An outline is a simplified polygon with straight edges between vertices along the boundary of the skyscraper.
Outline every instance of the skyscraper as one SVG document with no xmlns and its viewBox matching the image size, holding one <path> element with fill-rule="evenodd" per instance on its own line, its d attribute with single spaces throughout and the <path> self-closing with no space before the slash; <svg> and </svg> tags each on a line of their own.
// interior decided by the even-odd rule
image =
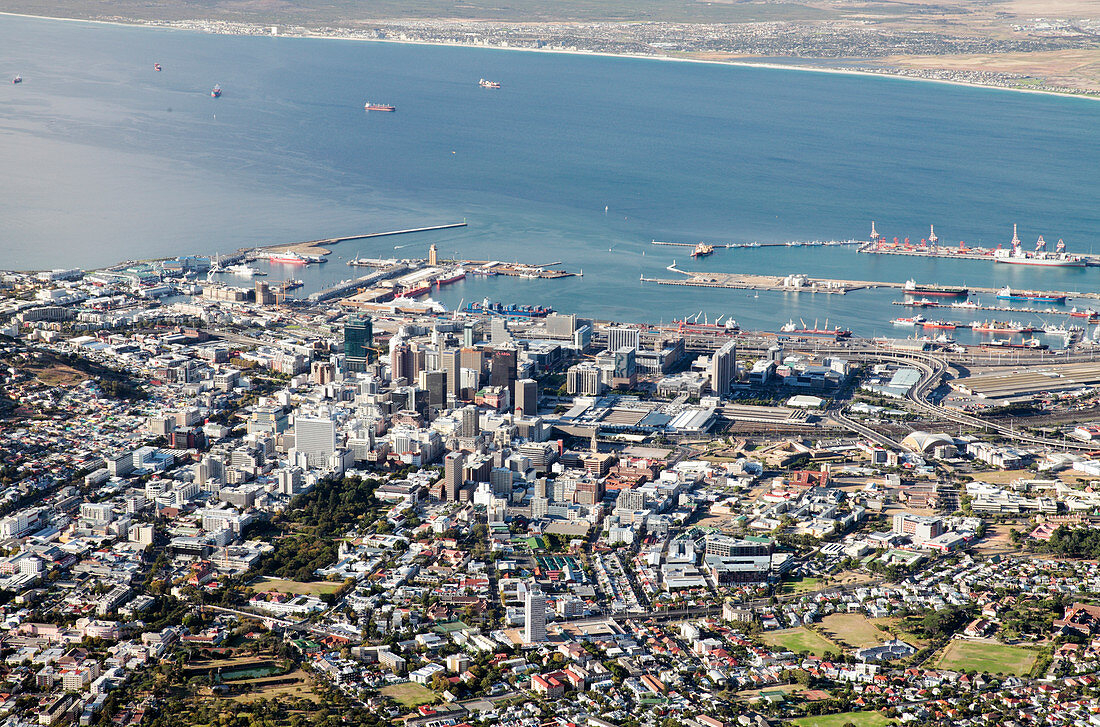
<svg viewBox="0 0 1100 727">
<path fill-rule="evenodd" d="M 447 372 L 442 370 L 435 371 L 419 371 L 419 388 L 427 392 L 428 396 L 428 406 L 435 408 L 441 408 L 446 406 L 447 400 Z"/>
<path fill-rule="evenodd" d="M 373 341 L 372 319 L 368 316 L 361 315 L 352 315 L 345 320 L 344 337 L 344 349 L 347 372 L 366 372 L 370 359 L 371 348 Z"/>
<path fill-rule="evenodd" d="M 459 349 L 450 349 L 442 352 L 441 357 L 441 368 L 446 372 L 446 386 L 448 395 L 456 398 L 460 395 L 461 381 L 460 377 L 461 361 L 461 355 Z"/>
<path fill-rule="evenodd" d="M 731 385 L 736 377 L 736 345 L 734 340 L 729 340 L 713 354 L 710 367 L 711 386 L 715 394 L 723 396 L 729 393 Z"/>
<path fill-rule="evenodd" d="M 460 410 L 460 422 L 458 430 L 458 436 L 466 438 L 475 437 L 480 433 L 479 422 L 479 414 L 476 405 L 467 405 Z"/>
<path fill-rule="evenodd" d="M 532 590 L 528 590 L 525 596 L 524 607 L 525 622 L 524 639 L 525 643 L 530 644 L 540 643 L 546 641 L 546 597 L 536 585 Z"/>
<path fill-rule="evenodd" d="M 444 473 L 445 483 L 444 492 L 446 501 L 451 502 L 456 501 L 458 491 L 464 483 L 464 476 L 465 456 L 459 452 L 451 452 L 446 455 L 444 462 Z"/>
<path fill-rule="evenodd" d="M 515 391 L 515 383 L 517 375 L 517 351 L 510 349 L 498 349 L 493 351 L 490 363 L 490 385 L 509 389 L 510 396 L 514 399 Z"/>
<path fill-rule="evenodd" d="M 640 329 L 623 326 L 608 327 L 608 350 L 612 351 L 616 351 L 622 348 L 632 348 L 636 350 L 640 348 Z"/>
<path fill-rule="evenodd" d="M 311 415 L 301 413 L 295 416 L 294 429 L 294 449 L 305 454 L 309 465 L 313 467 L 324 467 L 336 448 L 336 438 L 335 423 L 330 415 L 323 413 Z"/>
<path fill-rule="evenodd" d="M 515 413 L 519 416 L 533 416 L 537 414 L 538 391 L 538 383 L 533 379 L 524 379 L 516 382 L 515 389 Z"/>
</svg>

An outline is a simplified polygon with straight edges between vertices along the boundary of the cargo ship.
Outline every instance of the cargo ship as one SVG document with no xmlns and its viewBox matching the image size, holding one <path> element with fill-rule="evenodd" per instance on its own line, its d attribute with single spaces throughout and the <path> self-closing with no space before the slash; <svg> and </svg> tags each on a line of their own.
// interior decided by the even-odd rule
<svg viewBox="0 0 1100 727">
<path fill-rule="evenodd" d="M 961 327 L 966 327 L 958 321 L 950 321 L 935 320 L 921 323 L 922 327 L 926 329 L 947 330 L 954 330 Z"/>
<path fill-rule="evenodd" d="M 701 242 L 696 245 L 691 254 L 692 259 L 693 258 L 705 257 L 710 255 L 715 251 L 712 245 Z"/>
<path fill-rule="evenodd" d="M 1009 322 L 988 321 L 983 323 L 973 326 L 973 330 L 978 333 L 989 334 L 1015 334 L 1032 332 L 1037 329 L 1029 325 L 1013 321 Z"/>
<path fill-rule="evenodd" d="M 969 291 L 967 287 L 959 286 L 947 286 L 931 284 L 919 284 L 915 280 L 911 279 L 904 284 L 904 292 L 908 294 L 917 294 L 950 297 L 966 297 Z"/>
<path fill-rule="evenodd" d="M 707 322 L 699 323 L 694 320 L 674 320 L 671 326 L 657 326 L 659 330 L 674 332 L 681 334 L 733 334 L 739 331 L 740 327 L 732 317 L 726 318 L 725 322 L 721 322 L 724 315 L 720 315 L 713 323 Z"/>
<path fill-rule="evenodd" d="M 509 316 L 511 317 L 538 318 L 544 317 L 555 311 L 551 308 L 546 306 L 518 305 L 514 304 L 505 305 L 501 303 L 485 300 L 481 302 L 470 301 L 462 310 L 467 313 Z"/>
<path fill-rule="evenodd" d="M 783 333 L 797 335 L 812 335 L 831 336 L 839 338 L 851 337 L 852 333 L 849 329 L 842 329 L 838 326 L 831 329 L 827 328 L 828 321 L 826 321 L 826 328 L 819 328 L 816 321 L 812 328 L 806 326 L 805 322 L 800 319 L 801 328 L 790 319 L 788 323 L 783 325 L 780 330 Z"/>
<path fill-rule="evenodd" d="M 418 284 L 414 287 L 405 289 L 399 297 L 410 298 L 415 298 L 427 294 L 431 292 L 431 284 L 426 282 Z"/>
<path fill-rule="evenodd" d="M 273 253 L 268 255 L 269 262 L 274 263 L 301 265 L 305 265 L 309 262 L 306 258 L 299 254 L 290 250 L 288 250 L 283 253 Z"/>
<path fill-rule="evenodd" d="M 1014 343 L 1006 339 L 995 339 L 982 345 L 983 348 L 993 347 L 998 348 L 1045 350 L 1049 347 L 1035 338 L 1031 338 L 1018 343 Z"/>
<path fill-rule="evenodd" d="M 158 63 L 154 63 L 153 66 L 154 71 L 159 72 L 162 70 L 161 66 L 162 65 Z"/>
<path fill-rule="evenodd" d="M 377 111 L 392 112 L 396 111 L 395 107 L 396 106 L 378 103 L 374 103 L 367 101 L 364 105 L 364 109 L 367 111 Z"/>
<path fill-rule="evenodd" d="M 500 82 L 491 81 L 483 78 L 479 80 L 479 86 L 483 88 L 494 89 L 500 89 L 501 87 Z"/>
<path fill-rule="evenodd" d="M 216 98 L 220 97 L 222 93 L 222 90 L 219 84 L 215 84 L 213 88 L 210 93 L 211 97 Z"/>
<path fill-rule="evenodd" d="M 919 316 L 911 317 L 901 317 L 892 320 L 892 324 L 900 326 L 915 326 L 924 324 L 926 320 L 923 316 Z"/>
<path fill-rule="evenodd" d="M 448 277 L 437 278 L 435 281 L 437 287 L 453 283 L 465 279 L 466 273 L 463 268 L 458 268 Z"/>
<path fill-rule="evenodd" d="M 1065 303 L 1068 297 L 1066 294 L 1052 293 L 1047 293 L 1036 291 L 1013 291 L 1010 286 L 1006 286 L 998 292 L 996 297 L 1001 300 L 1038 302 Z"/>
<path fill-rule="evenodd" d="M 1034 252 L 1024 250 L 1017 234 L 1017 227 L 1014 223 L 1014 230 L 1011 242 L 1011 249 L 1006 250 L 1000 249 L 994 251 L 993 255 L 995 262 L 999 263 L 1034 266 L 1059 267 L 1084 267 L 1088 264 L 1084 259 L 1067 253 L 1064 241 L 1059 238 L 1054 252 L 1046 252 L 1046 243 L 1043 236 L 1039 235 Z"/>
</svg>

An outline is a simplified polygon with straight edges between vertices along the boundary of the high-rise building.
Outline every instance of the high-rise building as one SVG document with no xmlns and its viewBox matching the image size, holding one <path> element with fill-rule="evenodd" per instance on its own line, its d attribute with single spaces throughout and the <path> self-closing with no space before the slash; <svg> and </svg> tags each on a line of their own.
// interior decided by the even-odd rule
<svg viewBox="0 0 1100 727">
<path fill-rule="evenodd" d="M 736 377 L 736 345 L 734 340 L 729 340 L 713 354 L 710 366 L 710 372 L 711 386 L 716 395 L 723 396 L 727 395 Z"/>
<path fill-rule="evenodd" d="M 335 367 L 331 362 L 321 361 L 314 361 L 311 365 L 311 378 L 314 384 L 321 385 L 326 385 L 335 381 Z"/>
<path fill-rule="evenodd" d="M 516 382 L 515 387 L 515 413 L 519 416 L 532 416 L 537 415 L 538 389 L 538 383 L 533 379 L 524 379 Z"/>
<path fill-rule="evenodd" d="M 476 342 L 476 333 L 475 324 L 472 322 L 466 322 L 463 331 L 463 346 L 466 348 L 472 348 Z"/>
<path fill-rule="evenodd" d="M 517 352 L 513 349 L 500 349 L 493 351 L 490 366 L 490 385 L 508 389 L 510 397 L 514 398 L 514 391 L 517 374 Z"/>
<path fill-rule="evenodd" d="M 410 353 L 408 345 L 403 342 L 393 347 L 390 357 L 391 375 L 392 380 L 404 379 L 408 381 L 407 375 L 410 368 Z"/>
<path fill-rule="evenodd" d="M 437 247 L 435 243 L 432 243 L 429 249 L 428 263 L 430 266 L 434 266 L 438 264 L 438 251 Z"/>
<path fill-rule="evenodd" d="M 330 415 L 324 413 L 309 415 L 301 413 L 295 416 L 294 429 L 294 449 L 305 454 L 310 466 L 325 466 L 336 449 L 336 434 L 335 423 Z"/>
<path fill-rule="evenodd" d="M 438 408 L 442 408 L 446 406 L 447 402 L 447 383 L 448 379 L 447 372 L 442 370 L 434 371 L 420 371 L 419 376 L 419 388 L 427 392 L 428 396 L 428 403 L 429 407 Z"/>
<path fill-rule="evenodd" d="M 255 296 L 256 304 L 262 306 L 268 306 L 273 305 L 276 301 L 275 296 L 270 290 L 269 284 L 265 281 L 257 281 L 255 285 Z"/>
<path fill-rule="evenodd" d="M 491 491 L 494 496 L 502 498 L 508 498 L 511 494 L 513 482 L 513 472 L 509 468 L 503 467 L 495 467 L 490 470 L 489 479 Z"/>
<path fill-rule="evenodd" d="M 530 644 L 540 643 L 546 641 L 546 597 L 537 586 L 535 586 L 525 594 L 524 607 L 525 622 L 524 633 L 524 642 Z"/>
<path fill-rule="evenodd" d="M 632 348 L 636 350 L 640 348 L 640 329 L 624 326 L 614 326 L 608 328 L 608 349 L 611 351 L 616 351 L 622 348 Z"/>
<path fill-rule="evenodd" d="M 456 398 L 460 395 L 461 383 L 460 373 L 461 367 L 461 352 L 457 349 L 450 349 L 442 352 L 441 357 L 441 368 L 446 372 L 446 385 L 448 395 Z"/>
<path fill-rule="evenodd" d="M 370 361 L 371 348 L 373 341 L 372 319 L 365 315 L 353 315 L 346 318 L 344 330 L 344 349 L 347 372 L 365 372 Z"/>
<path fill-rule="evenodd" d="M 508 328 L 507 318 L 501 317 L 495 317 L 491 320 L 490 327 L 490 341 L 494 346 L 513 342 L 512 336 Z"/>
<path fill-rule="evenodd" d="M 460 452 L 449 452 L 444 459 L 444 492 L 445 500 L 449 502 L 456 501 L 458 490 L 464 485 L 464 478 L 465 456 Z"/>
<path fill-rule="evenodd" d="M 475 437 L 479 434 L 480 430 L 479 425 L 479 415 L 477 407 L 473 405 L 467 405 L 460 410 L 460 421 L 458 431 L 458 436 L 466 438 Z"/>
</svg>

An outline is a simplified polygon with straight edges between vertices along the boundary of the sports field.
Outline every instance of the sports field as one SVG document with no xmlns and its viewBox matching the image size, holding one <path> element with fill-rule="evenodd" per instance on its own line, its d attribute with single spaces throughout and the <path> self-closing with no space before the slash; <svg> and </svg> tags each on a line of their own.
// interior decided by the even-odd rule
<svg viewBox="0 0 1100 727">
<path fill-rule="evenodd" d="M 881 727 L 892 724 L 897 724 L 897 720 L 890 719 L 875 711 L 867 711 L 865 712 L 851 712 L 838 714 L 807 717 L 792 720 L 791 723 L 800 727 L 841 727 L 846 724 L 852 723 L 858 727 Z"/>
<path fill-rule="evenodd" d="M 972 670 L 980 672 L 1020 676 L 1029 673 L 1036 660 L 1038 652 L 1024 647 L 1010 646 L 990 641 L 968 640 L 957 639 L 951 642 L 937 661 L 937 667 L 960 671 Z"/>
<path fill-rule="evenodd" d="M 836 613 L 824 617 L 821 622 L 822 631 L 831 638 L 854 648 L 862 648 L 880 644 L 891 639 L 891 635 L 879 629 L 861 613 Z"/>
<path fill-rule="evenodd" d="M 803 627 L 767 632 L 762 637 L 763 641 L 772 645 L 787 649 L 795 653 L 806 651 L 816 656 L 821 656 L 828 652 L 834 652 L 838 653 L 842 651 L 840 647 L 807 628 Z"/>
<path fill-rule="evenodd" d="M 426 704 L 430 704 L 438 701 L 438 696 L 428 688 L 414 682 L 384 686 L 380 690 L 382 694 L 395 700 L 403 707 L 411 709 Z"/>
<path fill-rule="evenodd" d="M 317 596 L 327 593 L 335 593 L 343 584 L 335 581 L 322 581 L 302 582 L 266 577 L 262 577 L 253 582 L 249 586 L 253 591 L 260 592 L 276 591 L 281 593 L 297 595 L 302 594 Z"/>
</svg>

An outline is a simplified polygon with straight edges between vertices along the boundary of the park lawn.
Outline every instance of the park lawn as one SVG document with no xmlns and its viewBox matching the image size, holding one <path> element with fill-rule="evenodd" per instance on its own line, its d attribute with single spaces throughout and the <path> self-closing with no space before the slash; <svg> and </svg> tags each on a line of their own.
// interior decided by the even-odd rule
<svg viewBox="0 0 1100 727">
<path fill-rule="evenodd" d="M 928 640 L 917 634 L 902 627 L 902 619 L 895 617 L 887 617 L 870 620 L 870 621 L 882 630 L 896 634 L 898 638 L 920 648 L 928 645 Z"/>
<path fill-rule="evenodd" d="M 821 622 L 822 629 L 828 637 L 846 644 L 855 648 L 862 648 L 880 644 L 893 638 L 892 635 L 881 630 L 861 613 L 834 613 L 823 618 Z"/>
<path fill-rule="evenodd" d="M 296 595 L 304 594 L 315 596 L 334 593 L 342 587 L 343 583 L 332 581 L 321 581 L 303 582 L 267 577 L 263 577 L 251 583 L 249 587 L 254 591 L 260 592 L 275 591 L 282 593 Z"/>
<path fill-rule="evenodd" d="M 311 678 L 308 673 L 302 670 L 297 670 L 285 675 L 271 678 L 234 682 L 234 686 L 238 688 L 249 687 L 248 692 L 232 697 L 235 701 L 247 703 L 263 699 L 304 699 L 313 702 L 321 702 L 320 697 L 314 693 Z"/>
<path fill-rule="evenodd" d="M 949 644 L 937 662 L 938 667 L 951 670 L 962 671 L 970 670 L 995 674 L 1015 675 L 1019 676 L 1026 675 L 1034 665 L 1039 653 L 1029 648 L 1001 644 L 989 641 L 976 641 L 955 639 Z"/>
<path fill-rule="evenodd" d="M 801 727 L 841 727 L 846 724 L 851 723 L 859 727 L 881 727 L 891 724 L 896 724 L 897 721 L 886 717 L 877 711 L 866 711 L 864 712 L 851 712 L 838 714 L 813 716 L 791 720 L 792 724 Z"/>
<path fill-rule="evenodd" d="M 812 577 L 804 577 L 796 580 L 784 580 L 780 585 L 780 593 L 787 594 L 805 592 L 816 590 L 821 586 L 821 579 Z"/>
<path fill-rule="evenodd" d="M 807 628 L 803 627 L 767 632 L 761 638 L 767 643 L 797 653 L 805 651 L 817 656 L 822 656 L 827 652 L 842 652 L 841 647 Z"/>
<path fill-rule="evenodd" d="M 380 689 L 382 694 L 393 699 L 406 708 L 412 709 L 425 704 L 435 703 L 439 699 L 438 695 L 423 685 L 412 682 L 407 682 L 400 684 L 388 685 Z"/>
</svg>

